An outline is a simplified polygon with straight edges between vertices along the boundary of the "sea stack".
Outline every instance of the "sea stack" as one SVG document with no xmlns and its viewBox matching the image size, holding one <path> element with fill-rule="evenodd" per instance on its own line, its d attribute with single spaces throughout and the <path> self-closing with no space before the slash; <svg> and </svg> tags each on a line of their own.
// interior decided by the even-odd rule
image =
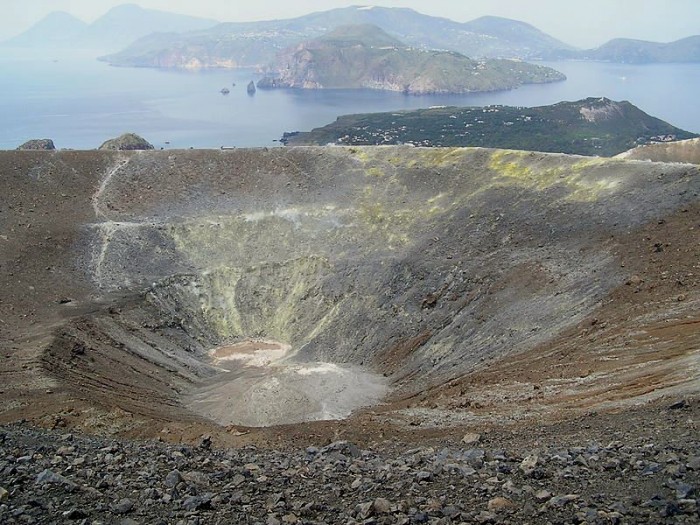
<svg viewBox="0 0 700 525">
<path fill-rule="evenodd" d="M 247 90 L 248 94 L 252 94 L 251 95 L 256 93 L 256 87 L 254 81 L 251 80 L 249 84 L 247 86 Z"/>
</svg>

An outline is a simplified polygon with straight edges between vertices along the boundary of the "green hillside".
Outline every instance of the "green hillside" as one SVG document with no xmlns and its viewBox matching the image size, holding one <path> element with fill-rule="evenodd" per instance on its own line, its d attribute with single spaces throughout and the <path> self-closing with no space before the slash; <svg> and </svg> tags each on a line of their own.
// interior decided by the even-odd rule
<svg viewBox="0 0 700 525">
<path fill-rule="evenodd" d="M 693 138 L 697 135 L 680 129 L 647 114 L 629 102 L 617 102 L 602 98 L 590 98 L 575 102 L 562 102 L 555 105 L 531 108 L 496 106 L 460 108 L 444 107 L 392 113 L 379 113 L 342 116 L 329 125 L 304 133 L 286 133 L 282 141 L 289 145 L 333 144 L 346 145 L 378 145 L 413 144 L 418 146 L 487 147 L 606 156 L 616 155 L 637 145 L 663 141 Z"/>
</svg>

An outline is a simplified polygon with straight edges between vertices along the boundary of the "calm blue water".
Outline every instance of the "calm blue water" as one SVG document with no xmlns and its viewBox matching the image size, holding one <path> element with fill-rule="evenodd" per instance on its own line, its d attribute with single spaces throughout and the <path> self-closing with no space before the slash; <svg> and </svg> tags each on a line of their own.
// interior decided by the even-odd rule
<svg viewBox="0 0 700 525">
<path fill-rule="evenodd" d="M 306 130 L 329 123 L 341 114 L 409 109 L 437 105 L 477 105 L 498 104 L 534 106 L 594 96 L 629 101 L 651 114 L 689 131 L 700 132 L 700 105 L 696 101 L 700 86 L 700 64 L 680 64 L 637 66 L 600 63 L 567 62 L 547 63 L 569 76 L 566 82 L 548 85 L 527 86 L 513 91 L 459 96 L 412 96 L 372 91 L 309 91 L 293 90 L 259 91 L 252 97 L 246 93 L 247 82 L 258 77 L 254 71 L 220 70 L 198 72 L 110 67 L 87 56 L 33 56 L 2 49 L 0 56 L 0 149 L 11 149 L 31 138 L 53 138 L 59 148 L 89 149 L 98 147 L 103 141 L 127 131 L 137 132 L 158 147 L 169 147 L 272 146 L 284 131 Z M 227 86 L 231 92 L 227 97 L 218 91 Z"/>
</svg>

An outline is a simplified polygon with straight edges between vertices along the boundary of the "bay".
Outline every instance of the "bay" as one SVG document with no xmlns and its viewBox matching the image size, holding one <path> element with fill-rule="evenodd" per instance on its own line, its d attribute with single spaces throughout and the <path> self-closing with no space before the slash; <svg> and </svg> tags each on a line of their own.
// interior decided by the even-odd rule
<svg viewBox="0 0 700 525">
<path fill-rule="evenodd" d="M 11 149 L 32 138 L 53 138 L 58 148 L 89 149 L 98 147 L 103 141 L 125 132 L 136 132 L 160 148 L 218 148 L 222 146 L 250 147 L 275 146 L 284 131 L 303 131 L 327 124 L 343 114 L 413 109 L 440 105 L 477 106 L 493 104 L 536 106 L 591 97 L 605 97 L 615 100 L 628 100 L 648 113 L 689 131 L 700 132 L 700 106 L 696 102 L 700 79 L 700 64 L 627 65 L 591 62 L 543 62 L 566 74 L 568 81 L 553 84 L 524 86 L 512 91 L 455 95 L 409 96 L 403 94 L 368 90 L 259 90 L 252 96 L 247 93 L 246 85 L 260 76 L 254 70 L 179 70 L 112 67 L 87 54 L 38 54 L 4 48 L 0 53 L 0 149 Z M 220 93 L 222 87 L 231 90 L 227 96 Z"/>
</svg>

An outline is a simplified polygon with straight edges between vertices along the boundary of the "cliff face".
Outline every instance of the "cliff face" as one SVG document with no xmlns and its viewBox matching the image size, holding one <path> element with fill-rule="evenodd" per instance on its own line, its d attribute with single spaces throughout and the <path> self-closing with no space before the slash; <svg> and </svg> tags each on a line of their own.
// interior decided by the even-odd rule
<svg viewBox="0 0 700 525">
<path fill-rule="evenodd" d="M 541 83 L 565 80 L 564 75 L 550 68 L 510 60 L 493 60 L 477 61 L 455 52 L 429 51 L 407 47 L 374 26 L 349 26 L 338 29 L 321 38 L 309 41 L 288 49 L 280 54 L 271 72 L 258 86 L 265 88 L 340 89 L 374 89 L 403 92 L 409 94 L 458 93 L 511 89 L 527 83 Z"/>
</svg>

